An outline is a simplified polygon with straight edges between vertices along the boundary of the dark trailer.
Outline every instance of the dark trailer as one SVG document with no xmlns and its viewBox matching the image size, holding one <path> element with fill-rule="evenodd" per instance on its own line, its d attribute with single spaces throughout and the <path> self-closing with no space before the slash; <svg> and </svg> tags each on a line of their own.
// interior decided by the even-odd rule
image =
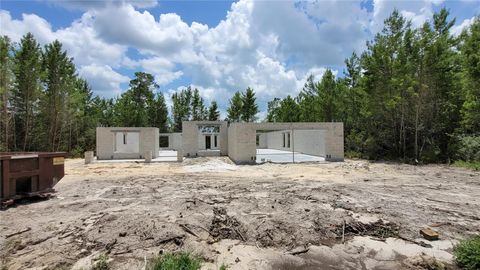
<svg viewBox="0 0 480 270">
<path fill-rule="evenodd" d="M 0 152 L 0 204 L 4 205 L 11 203 L 15 200 L 27 197 L 40 196 L 53 192 L 53 188 L 64 176 L 64 160 L 66 153 L 62 152 Z"/>
</svg>

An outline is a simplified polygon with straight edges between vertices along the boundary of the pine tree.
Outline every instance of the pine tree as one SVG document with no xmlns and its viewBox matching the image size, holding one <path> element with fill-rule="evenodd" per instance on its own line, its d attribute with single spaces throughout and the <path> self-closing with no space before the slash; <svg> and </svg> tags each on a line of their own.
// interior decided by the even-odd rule
<svg viewBox="0 0 480 270">
<path fill-rule="evenodd" d="M 256 99 L 254 90 L 252 88 L 248 87 L 245 93 L 242 93 L 242 100 L 241 119 L 245 122 L 253 122 L 257 119 L 256 116 L 259 111 L 258 107 L 256 103 Z"/>
<path fill-rule="evenodd" d="M 190 117 L 192 112 L 191 108 L 192 92 L 190 85 L 189 87 L 173 94 L 172 95 L 172 103 L 173 129 L 176 132 L 182 132 L 182 122 L 190 120 Z"/>
<path fill-rule="evenodd" d="M 208 120 L 211 121 L 216 121 L 220 120 L 220 112 L 218 110 L 218 106 L 216 101 L 212 101 L 212 102 L 209 108 L 208 109 Z"/>
<path fill-rule="evenodd" d="M 166 105 L 164 96 L 162 93 L 158 93 L 150 106 L 149 105 L 150 110 L 150 114 L 149 112 L 150 118 L 150 122 L 149 126 L 155 127 L 159 128 L 160 133 L 163 133 L 168 132 L 168 110 L 167 105 Z"/>
<path fill-rule="evenodd" d="M 45 149 L 51 151 L 57 151 L 61 149 L 61 145 L 63 138 L 62 133 L 65 127 L 64 117 L 68 107 L 68 99 L 71 92 L 75 85 L 75 67 L 71 59 L 67 55 L 66 51 L 63 52 L 62 45 L 59 41 L 55 41 L 45 46 L 45 51 L 42 58 L 43 66 L 45 73 L 43 81 L 46 86 L 41 105 L 42 116 L 41 118 L 45 126 L 38 126 L 40 130 L 44 131 L 43 141 L 48 142 Z"/>
<path fill-rule="evenodd" d="M 191 103 L 192 119 L 194 121 L 200 121 L 205 120 L 206 111 L 203 100 L 204 99 L 200 96 L 198 88 L 193 91 L 193 95 Z"/>
<path fill-rule="evenodd" d="M 12 58 L 11 53 L 13 48 L 12 47 L 10 39 L 6 36 L 2 36 L 0 39 L 0 96 L 1 100 L 0 109 L 0 126 L 3 130 L 0 133 L 0 151 L 9 151 L 10 147 L 11 127 L 11 114 L 9 108 L 9 100 L 11 95 L 13 78 L 12 71 Z"/>
<path fill-rule="evenodd" d="M 480 17 L 476 17 L 472 25 L 462 33 L 460 49 L 462 53 L 462 73 L 463 77 L 462 84 L 465 97 L 464 100 L 461 111 L 462 115 L 462 127 L 465 132 L 472 134 L 475 132 L 480 132 Z"/>
<path fill-rule="evenodd" d="M 31 33 L 27 33 L 20 41 L 20 48 L 14 54 L 14 64 L 15 84 L 12 92 L 12 105 L 14 109 L 15 116 L 14 120 L 15 124 L 15 150 L 19 150 L 23 151 L 32 150 L 31 146 L 32 130 L 38 123 L 36 122 L 35 113 L 38 109 L 38 100 L 41 94 L 41 83 L 40 79 L 42 75 L 41 54 L 41 50 L 39 45 L 36 41 Z"/>
<path fill-rule="evenodd" d="M 242 110 L 243 104 L 242 95 L 237 91 L 230 100 L 229 102 L 230 104 L 228 109 L 227 110 L 227 115 L 228 121 L 233 122 L 240 122 L 240 121 L 242 117 Z"/>
</svg>

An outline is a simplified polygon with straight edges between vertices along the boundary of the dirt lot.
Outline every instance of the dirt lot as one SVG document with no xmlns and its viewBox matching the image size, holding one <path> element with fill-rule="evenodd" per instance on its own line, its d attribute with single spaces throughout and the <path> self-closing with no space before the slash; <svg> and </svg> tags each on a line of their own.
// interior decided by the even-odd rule
<svg viewBox="0 0 480 270">
<path fill-rule="evenodd" d="M 452 247 L 458 240 L 480 232 L 480 172 L 437 165 L 419 166 L 351 161 L 342 163 L 236 166 L 224 158 L 198 158 L 179 163 L 144 164 L 140 163 L 100 163 L 84 166 L 81 160 L 66 160 L 66 177 L 56 186 L 57 193 L 53 199 L 33 202 L 27 201 L 0 212 L 0 262 L 4 269 L 88 269 L 100 254 L 108 254 L 110 269 L 142 269 L 147 259 L 165 251 L 190 251 L 206 259 L 205 269 L 217 269 L 223 263 L 231 269 L 421 269 L 435 258 L 450 267 Z M 430 242 L 420 237 L 419 230 L 428 226 L 440 233 L 440 240 Z M 25 232 L 11 237 L 7 235 L 29 229 Z"/>
</svg>

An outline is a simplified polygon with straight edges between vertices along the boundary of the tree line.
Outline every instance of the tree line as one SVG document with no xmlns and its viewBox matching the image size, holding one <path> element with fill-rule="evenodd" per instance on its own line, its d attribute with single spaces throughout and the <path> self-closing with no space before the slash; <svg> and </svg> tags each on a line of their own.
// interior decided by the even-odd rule
<svg viewBox="0 0 480 270">
<path fill-rule="evenodd" d="M 453 36 L 450 31 L 456 20 L 448 19 L 449 13 L 445 8 L 434 14 L 432 20 L 416 28 L 396 10 L 385 20 L 383 30 L 375 35 L 374 39 L 367 42 L 366 50 L 359 55 L 354 52 L 345 62 L 345 75 L 336 79 L 331 70 L 327 70 L 318 82 L 311 75 L 297 97 L 276 98 L 268 103 L 267 121 L 274 122 L 320 121 L 325 122 L 337 121 L 344 123 L 345 141 L 345 148 L 348 155 L 374 159 L 399 159 L 409 162 L 446 162 L 456 159 L 471 161 L 480 161 L 480 18 L 475 18 L 474 22 L 457 37 Z"/>
<path fill-rule="evenodd" d="M 72 58 L 69 58 L 61 43 L 56 41 L 41 47 L 32 34 L 27 32 L 18 43 L 14 43 L 6 36 L 0 38 L 0 95 L 1 99 L 0 126 L 0 151 L 66 151 L 72 155 L 77 156 L 87 150 L 95 149 L 95 131 L 96 126 L 149 127 L 158 127 L 160 132 L 181 131 L 181 120 L 219 120 L 220 116 L 217 103 L 213 101 L 207 109 L 197 89 L 193 90 L 189 87 L 172 95 L 173 104 L 172 109 L 173 118 L 170 119 L 165 99 L 152 75 L 144 72 L 136 72 L 134 78 L 130 81 L 128 90 L 115 98 L 105 98 L 94 95 L 88 83 L 78 75 Z"/>
<path fill-rule="evenodd" d="M 383 30 L 367 43 L 366 50 L 359 54 L 354 52 L 345 62 L 344 75 L 337 77 L 329 68 L 318 81 L 311 75 L 297 96 L 273 99 L 268 104 L 266 122 L 344 122 L 346 156 L 376 159 L 399 159 L 409 162 L 445 162 L 456 159 L 480 161 L 480 19 L 478 18 L 458 36 L 453 36 L 450 31 L 455 21 L 448 18 L 448 11 L 443 9 L 417 29 L 396 10 L 385 20 Z M 187 87 L 172 94 L 170 114 L 164 96 L 152 75 L 144 72 L 136 72 L 126 91 L 116 98 L 104 98 L 94 95 L 88 83 L 77 75 L 75 66 L 60 42 L 56 41 L 41 47 L 30 32 L 24 36 L 19 43 L 12 43 L 8 37 L 0 37 L 0 131 L 0 151 L 69 151 L 73 156 L 95 148 L 95 126 L 145 126 L 158 127 L 161 132 L 181 132 L 183 120 L 220 120 L 218 105 L 214 100 L 208 106 L 198 90 Z M 248 87 L 244 92 L 236 91 L 229 101 L 226 120 L 230 122 L 257 122 L 258 108 L 254 90 Z"/>
</svg>

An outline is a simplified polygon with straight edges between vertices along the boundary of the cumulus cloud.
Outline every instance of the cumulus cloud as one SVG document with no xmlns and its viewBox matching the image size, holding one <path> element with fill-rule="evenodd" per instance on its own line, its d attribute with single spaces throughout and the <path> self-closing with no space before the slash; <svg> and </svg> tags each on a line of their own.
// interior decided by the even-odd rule
<svg viewBox="0 0 480 270">
<path fill-rule="evenodd" d="M 109 97 L 114 97 L 119 95 L 122 91 L 120 84 L 129 82 L 129 78 L 118 73 L 113 70 L 110 66 L 106 65 L 102 65 L 92 64 L 93 65 L 82 66 L 79 71 L 79 75 L 86 79 L 96 91 L 104 96 Z"/>
<path fill-rule="evenodd" d="M 469 19 L 465 19 L 461 24 L 453 26 L 450 31 L 455 36 L 459 36 L 462 32 L 465 29 L 474 23 L 475 19 L 475 17 L 473 17 Z"/>
<path fill-rule="evenodd" d="M 149 8 L 154 7 L 158 4 L 158 0 L 59 0 L 45 0 L 46 2 L 54 5 L 63 7 L 69 9 L 87 11 L 85 10 L 99 9 L 109 7 L 113 7 L 122 6 L 128 4 L 138 8 Z"/>
<path fill-rule="evenodd" d="M 372 38 L 373 34 L 381 30 L 384 21 L 395 8 L 416 26 L 431 18 L 434 9 L 442 4 L 444 0 L 400 1 L 373 0 L 373 10 L 366 10 L 363 0 L 341 1 L 329 0 L 300 2 L 280 1 L 276 2 L 241 0 L 232 4 L 225 18 L 216 25 L 207 25 L 200 22 L 186 23 L 177 13 L 155 14 L 146 8 L 156 5 L 158 1 L 131 1 L 123 0 L 93 1 L 88 0 L 54 2 L 60 5 L 85 11 L 82 16 L 67 27 L 56 30 L 45 19 L 33 14 L 24 14 L 21 19 L 13 19 L 7 11 L 0 11 L 0 33 L 8 35 L 16 41 L 25 33 L 30 30 L 42 44 L 59 39 L 74 59 L 82 76 L 87 78 L 97 93 L 106 96 L 115 96 L 129 79 L 117 71 L 124 68 L 149 72 L 163 88 L 170 89 L 167 93 L 178 90 L 168 88 L 172 82 L 190 83 L 197 88 L 208 103 L 214 100 L 218 101 L 223 113 L 233 92 L 244 89 L 249 86 L 255 88 L 261 109 L 265 110 L 266 102 L 275 97 L 284 97 L 288 95 L 296 95 L 303 86 L 309 74 L 314 74 L 318 80 L 329 66 L 337 75 L 346 57 L 354 50 L 360 53 L 365 47 L 365 41 Z M 466 26 L 472 23 L 471 18 L 452 28 L 452 33 L 457 34 Z M 140 56 L 131 58 L 127 56 L 130 49 Z"/>
</svg>

